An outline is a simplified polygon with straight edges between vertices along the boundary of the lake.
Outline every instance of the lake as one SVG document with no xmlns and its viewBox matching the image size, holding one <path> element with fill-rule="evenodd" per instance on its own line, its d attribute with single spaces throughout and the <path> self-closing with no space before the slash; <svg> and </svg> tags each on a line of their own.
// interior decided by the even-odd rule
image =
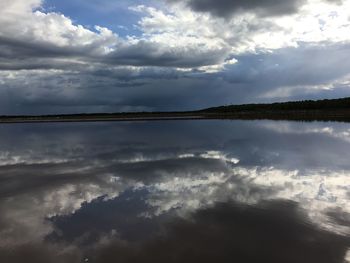
<svg viewBox="0 0 350 263">
<path fill-rule="evenodd" d="M 53 263 L 60 262 L 171 262 L 310 263 L 341 263 L 350 261 L 350 124 L 329 122 L 247 121 L 194 120 L 188 121 L 173 121 L 102 123 L 13 124 L 0 126 L 0 262 L 8 263 L 17 262 Z"/>
</svg>

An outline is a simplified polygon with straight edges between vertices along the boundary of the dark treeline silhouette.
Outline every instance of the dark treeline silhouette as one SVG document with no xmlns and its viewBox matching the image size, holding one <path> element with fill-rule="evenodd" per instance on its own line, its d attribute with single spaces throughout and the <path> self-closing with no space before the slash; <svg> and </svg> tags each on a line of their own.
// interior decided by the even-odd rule
<svg viewBox="0 0 350 263">
<path fill-rule="evenodd" d="M 0 116 L 0 123 L 33 122 L 62 122 L 69 121 L 73 122 L 78 121 L 119 121 L 152 120 L 166 120 L 189 119 L 263 119 L 286 120 L 294 120 L 311 121 L 315 120 L 324 121 L 350 121 L 350 98 L 342 98 L 340 99 L 310 100 L 286 102 L 267 104 L 252 104 L 232 105 L 209 108 L 195 111 L 151 112 L 130 112 L 108 113 L 68 114 L 31 116 L 33 115 Z"/>
<path fill-rule="evenodd" d="M 291 111 L 300 110 L 341 110 L 350 109 L 350 98 L 342 98 L 340 99 L 331 99 L 319 100 L 315 101 L 311 100 L 298 101 L 286 102 L 267 104 L 252 104 L 234 105 L 215 107 L 202 110 L 202 112 L 226 112 L 249 111 L 272 111 L 279 110 L 277 111 L 286 110 L 293 110 Z"/>
</svg>

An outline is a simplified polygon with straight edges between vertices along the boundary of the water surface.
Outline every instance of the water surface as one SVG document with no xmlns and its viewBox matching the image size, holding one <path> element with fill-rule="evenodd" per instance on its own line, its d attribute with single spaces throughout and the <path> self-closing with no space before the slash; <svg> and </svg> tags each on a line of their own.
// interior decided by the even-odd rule
<svg viewBox="0 0 350 263">
<path fill-rule="evenodd" d="M 0 125 L 0 262 L 98 262 L 256 262 L 340 263 L 350 259 L 350 124 L 345 123 L 250 121 L 224 121 L 205 120 L 160 122 L 22 124 Z"/>
</svg>

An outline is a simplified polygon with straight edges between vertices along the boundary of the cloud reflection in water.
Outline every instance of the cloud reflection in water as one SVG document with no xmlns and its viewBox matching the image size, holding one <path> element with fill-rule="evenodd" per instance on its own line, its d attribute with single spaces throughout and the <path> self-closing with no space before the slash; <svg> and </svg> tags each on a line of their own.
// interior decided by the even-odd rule
<svg viewBox="0 0 350 263">
<path fill-rule="evenodd" d="M 249 122 L 204 121 L 200 122 L 98 124 L 17 125 L 0 127 L 2 149 L 0 171 L 0 262 L 22 262 L 24 257 L 35 262 L 79 262 L 87 256 L 91 262 L 112 262 L 118 258 L 118 262 L 161 261 L 192 262 L 197 260 L 225 262 L 234 258 L 248 262 L 287 262 L 342 262 L 349 245 L 350 226 L 349 212 L 350 142 L 347 135 L 350 125 L 341 123 Z"/>
</svg>

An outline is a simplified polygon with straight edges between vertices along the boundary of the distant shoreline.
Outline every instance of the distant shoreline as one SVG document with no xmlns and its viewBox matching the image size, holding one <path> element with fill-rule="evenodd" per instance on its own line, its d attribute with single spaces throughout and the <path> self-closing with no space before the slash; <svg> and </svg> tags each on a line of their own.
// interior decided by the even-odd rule
<svg viewBox="0 0 350 263">
<path fill-rule="evenodd" d="M 33 117 L 23 118 L 15 118 L 17 117 L 9 118 L 0 118 L 0 124 L 23 123 L 44 123 L 67 122 L 112 122 L 135 121 L 146 121 L 179 120 L 190 120 L 203 119 L 203 116 L 171 116 L 165 115 L 161 117 L 153 117 L 143 116 L 145 117 L 140 116 L 136 117 L 126 116 L 107 116 L 109 117 L 103 116 L 95 117 L 87 115 L 83 117 L 39 117 L 31 118 Z"/>
<path fill-rule="evenodd" d="M 98 115 L 93 114 L 91 115 L 87 114 L 83 116 L 79 115 L 43 116 L 37 116 L 19 117 L 15 116 L 11 117 L 0 117 L 0 124 L 23 123 L 44 123 L 67 122 L 115 122 L 138 121 L 164 121 L 187 120 L 210 120 L 208 119 L 227 120 L 278 120 L 311 121 L 337 121 L 350 122 L 350 110 L 328 111 L 324 111 L 270 111 L 252 112 L 246 111 L 227 113 L 206 113 L 202 112 L 197 114 L 189 114 L 188 112 L 178 113 L 148 113 L 142 114 L 138 113 L 132 114 L 115 114 L 117 115 L 110 114 L 104 115 L 102 114 Z"/>
<path fill-rule="evenodd" d="M 342 99 L 311 101 L 301 101 L 280 103 L 264 104 L 250 104 L 223 106 L 195 111 L 171 112 L 149 112 L 119 113 L 74 114 L 66 115 L 51 115 L 29 116 L 0 116 L 0 124 L 23 123 L 63 122 L 95 122 L 118 121 L 152 121 L 175 120 L 193 120 L 216 119 L 247 120 L 283 120 L 306 121 L 337 121 L 350 122 L 350 98 L 344 98 Z"/>
</svg>

